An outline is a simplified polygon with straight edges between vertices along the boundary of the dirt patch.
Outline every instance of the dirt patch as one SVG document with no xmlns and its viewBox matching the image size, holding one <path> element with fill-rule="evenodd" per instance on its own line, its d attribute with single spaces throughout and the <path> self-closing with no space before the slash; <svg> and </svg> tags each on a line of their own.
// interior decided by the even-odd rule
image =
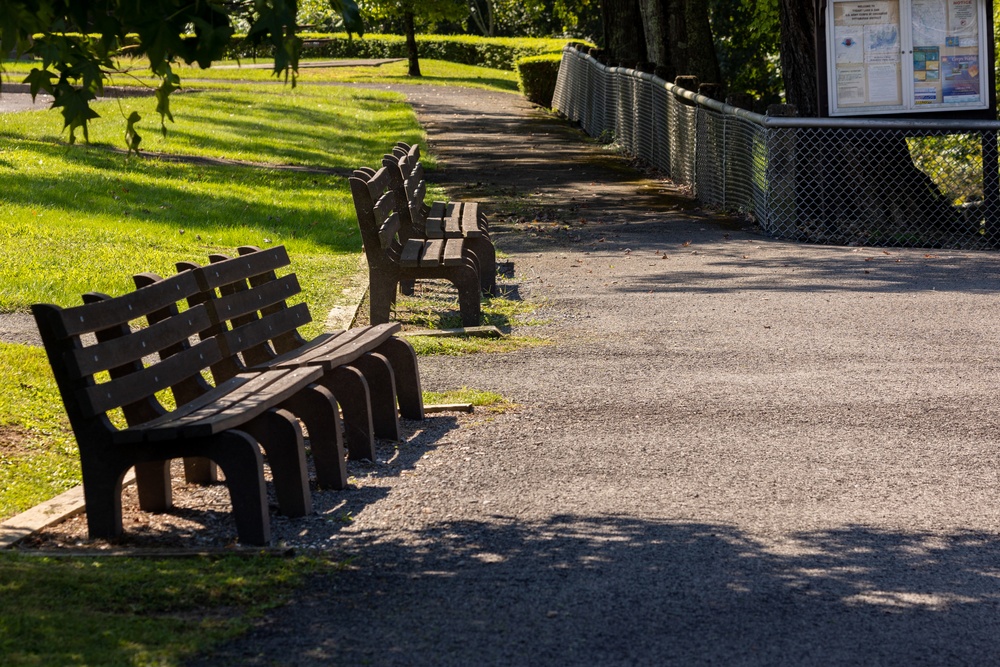
<svg viewBox="0 0 1000 667">
<path fill-rule="evenodd" d="M 33 451 L 29 444 L 30 438 L 28 433 L 22 429 L 9 426 L 0 426 L 0 461 L 28 455 Z"/>
</svg>

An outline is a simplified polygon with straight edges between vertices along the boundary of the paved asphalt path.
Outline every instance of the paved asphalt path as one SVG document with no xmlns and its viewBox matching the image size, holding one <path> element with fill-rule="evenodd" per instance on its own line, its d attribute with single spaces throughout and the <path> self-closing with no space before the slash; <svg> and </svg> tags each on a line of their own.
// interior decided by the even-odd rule
<svg viewBox="0 0 1000 667">
<path fill-rule="evenodd" d="M 404 443 L 393 456 L 413 459 L 400 473 L 367 475 L 345 498 L 332 544 L 349 566 L 314 578 L 290 605 L 271 611 L 251 633 L 192 665 L 979 665 L 1000 663 L 1000 524 L 997 445 L 998 255 L 991 253 L 805 246 L 768 240 L 739 222 L 711 216 L 659 182 L 650 181 L 564 123 L 534 110 L 518 97 L 464 89 L 407 88 L 441 166 L 433 175 L 457 196 L 489 202 L 497 245 L 514 262 L 513 294 L 543 304 L 527 334 L 548 337 L 554 344 L 497 355 L 421 359 L 425 389 L 472 387 L 500 392 L 519 406 L 503 415 L 479 414 L 451 429 L 451 417 L 433 417 L 438 438 L 414 454 Z"/>
<path fill-rule="evenodd" d="M 421 360 L 425 388 L 473 387 L 498 391 L 519 405 L 504 415 L 482 415 L 444 433 L 400 474 L 370 476 L 343 507 L 355 519 L 336 533 L 335 548 L 353 559 L 345 570 L 316 577 L 291 605 L 274 610 L 252 633 L 195 664 L 308 665 L 975 665 L 1000 663 L 1000 527 L 997 434 L 999 256 L 993 253 L 807 246 L 769 240 L 738 222 L 711 216 L 656 181 L 650 181 L 564 123 L 509 95 L 415 87 L 407 89 L 441 167 L 433 176 L 458 196 L 490 201 L 497 245 L 513 260 L 515 293 L 544 304 L 527 333 L 551 338 L 554 344 L 506 354 Z"/>
</svg>

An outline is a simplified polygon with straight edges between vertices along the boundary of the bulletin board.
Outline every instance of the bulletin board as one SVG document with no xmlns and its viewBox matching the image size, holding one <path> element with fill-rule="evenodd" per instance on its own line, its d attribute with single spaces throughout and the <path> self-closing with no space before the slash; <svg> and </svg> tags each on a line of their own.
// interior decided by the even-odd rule
<svg viewBox="0 0 1000 667">
<path fill-rule="evenodd" d="M 987 0 L 830 0 L 826 6 L 826 70 L 828 110 L 829 116 L 968 111 L 990 109 L 995 95 L 991 91 L 993 72 L 992 24 L 992 3 Z"/>
</svg>

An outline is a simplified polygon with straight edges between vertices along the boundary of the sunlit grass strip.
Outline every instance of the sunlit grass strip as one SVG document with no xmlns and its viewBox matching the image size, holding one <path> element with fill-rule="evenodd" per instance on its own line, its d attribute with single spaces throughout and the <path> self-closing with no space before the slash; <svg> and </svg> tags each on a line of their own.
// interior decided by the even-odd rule
<svg viewBox="0 0 1000 667">
<path fill-rule="evenodd" d="M 480 390 L 467 387 L 463 387 L 459 389 L 439 392 L 423 392 L 424 405 L 459 404 L 469 404 L 475 407 L 487 409 L 492 412 L 502 412 L 513 408 L 516 404 L 498 393 L 485 390 Z"/>
<path fill-rule="evenodd" d="M 42 301 L 65 305 L 78 305 L 81 293 L 97 290 L 116 295 L 134 289 L 130 276 L 146 270 L 171 275 L 178 259 L 206 263 L 211 252 L 234 253 L 237 246 L 287 244 L 296 271 L 303 277 L 312 302 L 324 313 L 339 290 L 327 283 L 346 285 L 345 279 L 357 272 L 360 239 L 346 182 L 341 177 L 238 168 L 208 167 L 125 159 L 96 149 L 58 147 L 37 142 L 23 141 L 0 152 L 0 177 L 8 184 L 0 196 L 0 212 L 7 224 L 0 228 L 0 311 L 25 311 L 31 303 Z"/>
<path fill-rule="evenodd" d="M 79 460 L 74 439 L 63 411 L 60 397 L 43 350 L 15 344 L 0 343 L 0 520 L 17 514 L 79 483 L 80 479 Z"/>
<path fill-rule="evenodd" d="M 189 558 L 166 560 L 77 558 L 62 560 L 0 553 L 0 653 L 3 664 L 12 667 L 46 665 L 177 665 L 217 644 L 247 630 L 252 619 L 289 600 L 306 575 L 324 567 L 315 560 L 258 556 L 251 558 Z"/>
<path fill-rule="evenodd" d="M 491 339 L 479 337 L 444 337 L 412 336 L 407 338 L 418 355 L 423 356 L 439 355 L 444 356 L 458 356 L 481 353 L 506 353 L 529 347 L 551 345 L 552 341 L 538 337 L 515 335 L 496 339 Z"/>
<path fill-rule="evenodd" d="M 383 155 L 398 141 L 416 142 L 424 138 L 412 110 L 398 93 L 327 86 L 288 88 L 260 85 L 235 89 L 178 93 L 170 99 L 174 122 L 167 122 L 167 135 L 162 135 L 154 98 L 145 97 L 97 102 L 92 106 L 101 116 L 90 123 L 90 143 L 123 148 L 128 114 L 135 110 L 143 117 L 136 127 L 143 138 L 139 150 L 273 164 L 339 169 L 346 175 L 360 166 L 379 164 Z M 61 115 L 49 110 L 0 115 L 0 136 L 57 142 L 65 139 Z"/>
<path fill-rule="evenodd" d="M 333 67 L 310 67 L 310 62 L 328 62 L 332 59 L 302 59 L 299 73 L 297 90 L 309 90 L 309 83 L 404 83 L 424 85 L 448 85 L 517 93 L 516 72 L 432 59 L 420 59 L 422 77 L 407 76 L 407 62 L 396 62 L 375 66 Z M 197 88 L 204 82 L 256 82 L 284 85 L 284 79 L 275 76 L 269 67 L 261 68 L 256 65 L 270 65 L 271 61 L 247 59 L 242 61 L 220 61 L 208 69 L 182 65 L 175 68 L 184 89 Z M 110 85 L 126 86 L 155 87 L 156 83 L 144 61 L 137 60 L 128 64 L 128 74 L 113 75 Z M 35 65 L 21 61 L 4 63 L 5 82 L 20 82 Z"/>
</svg>

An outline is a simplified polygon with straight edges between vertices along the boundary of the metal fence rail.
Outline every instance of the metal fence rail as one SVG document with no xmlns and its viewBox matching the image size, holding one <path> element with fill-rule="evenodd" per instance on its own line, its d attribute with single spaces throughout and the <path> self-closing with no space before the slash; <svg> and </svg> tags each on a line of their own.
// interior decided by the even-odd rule
<svg viewBox="0 0 1000 667">
<path fill-rule="evenodd" d="M 998 121 L 778 118 L 751 113 L 690 92 L 645 72 L 605 66 L 590 56 L 569 47 L 564 51 L 553 102 L 553 107 L 578 124 L 590 135 L 614 141 L 624 152 L 649 162 L 677 184 L 687 186 L 703 204 L 751 218 L 771 237 L 821 243 L 922 247 L 979 248 L 1000 247 L 1000 177 L 997 166 Z"/>
</svg>

